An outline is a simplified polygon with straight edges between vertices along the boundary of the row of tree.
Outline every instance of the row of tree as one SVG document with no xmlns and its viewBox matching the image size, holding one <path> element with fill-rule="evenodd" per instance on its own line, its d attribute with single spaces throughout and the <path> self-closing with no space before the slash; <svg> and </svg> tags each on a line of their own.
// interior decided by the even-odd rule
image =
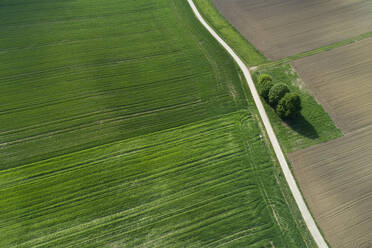
<svg viewBox="0 0 372 248">
<path fill-rule="evenodd" d="M 286 84 L 280 83 L 274 83 L 272 77 L 267 74 L 260 74 L 258 82 L 258 89 L 259 93 L 265 100 L 269 105 L 273 107 L 278 115 L 282 118 L 288 118 L 296 116 L 301 110 L 301 100 L 299 96 L 295 93 L 291 92 Z"/>
</svg>

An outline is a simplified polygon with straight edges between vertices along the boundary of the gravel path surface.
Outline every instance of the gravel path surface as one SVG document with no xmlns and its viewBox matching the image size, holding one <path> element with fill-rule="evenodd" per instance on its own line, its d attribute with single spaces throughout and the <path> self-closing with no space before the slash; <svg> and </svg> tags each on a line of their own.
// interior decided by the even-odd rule
<svg viewBox="0 0 372 248">
<path fill-rule="evenodd" d="M 278 141 L 262 103 L 256 88 L 247 67 L 235 53 L 219 36 L 205 21 L 198 11 L 195 5 L 192 0 L 187 0 L 197 18 L 201 23 L 211 34 L 227 51 L 233 58 L 243 72 L 262 120 L 266 130 L 269 138 L 288 184 L 291 191 L 300 211 L 307 226 L 312 236 L 319 248 L 327 248 L 328 246 L 318 228 L 310 212 L 305 203 L 301 193 L 292 174 Z"/>
</svg>

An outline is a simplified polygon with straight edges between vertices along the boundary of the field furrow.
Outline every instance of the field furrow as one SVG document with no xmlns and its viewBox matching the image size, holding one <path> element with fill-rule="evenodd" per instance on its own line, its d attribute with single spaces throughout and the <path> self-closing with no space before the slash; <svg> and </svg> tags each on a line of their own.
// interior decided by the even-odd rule
<svg viewBox="0 0 372 248">
<path fill-rule="evenodd" d="M 268 247 L 272 244 L 278 247 L 311 247 L 311 242 L 301 236 L 300 220 L 292 216 L 293 210 L 283 203 L 288 197 L 280 180 L 277 168 L 262 135 L 239 74 L 233 61 L 194 17 L 186 1 L 180 0 L 54 0 L 3 0 L 0 4 L 0 49 L 0 172 L 0 247 L 131 247 L 196 247 L 235 246 Z M 284 233 L 280 225 L 291 227 Z M 279 226 L 273 214 L 282 220 Z"/>
</svg>

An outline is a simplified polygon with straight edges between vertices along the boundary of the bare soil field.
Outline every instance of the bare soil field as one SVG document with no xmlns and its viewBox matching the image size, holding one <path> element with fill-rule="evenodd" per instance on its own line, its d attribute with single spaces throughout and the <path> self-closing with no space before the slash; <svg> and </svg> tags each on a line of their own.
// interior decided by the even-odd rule
<svg viewBox="0 0 372 248">
<path fill-rule="evenodd" d="M 372 124 L 372 89 L 370 85 L 372 76 L 372 37 L 356 43 L 327 52 L 301 59 L 293 62 L 293 65 L 307 86 L 330 115 L 337 125 L 344 133 L 348 133 Z"/>
<path fill-rule="evenodd" d="M 372 247 L 372 101 L 372 52 L 372 38 L 367 38 L 360 41 L 322 53 L 296 60 L 292 65 L 304 82 L 304 88 L 308 90 L 325 109 L 345 135 L 338 139 L 288 154 L 294 172 L 307 203 L 331 247 L 343 248 Z M 270 59 L 278 59 L 348 39 L 372 31 L 372 1 L 353 0 L 347 1 L 331 0 L 327 1 L 317 0 L 312 1 L 290 0 L 211 0 L 224 16 L 259 50 Z"/>
<path fill-rule="evenodd" d="M 332 247 L 372 247 L 372 110 L 372 90 L 370 86 L 372 75 L 372 39 L 370 38 L 347 46 L 295 61 L 293 65 L 303 79 L 306 86 L 329 113 L 340 129 L 344 132 L 345 136 L 336 140 L 293 153 L 289 155 L 296 177 L 312 212 Z"/>
<path fill-rule="evenodd" d="M 336 140 L 290 154 L 290 159 L 292 163 L 296 177 L 312 212 L 325 235 L 332 247 L 342 248 L 365 247 L 372 247 L 372 164 L 372 126 L 346 135 Z"/>
<path fill-rule="evenodd" d="M 316 48 L 368 32 L 372 30 L 372 1 L 358 0 L 341 1 L 337 0 L 331 0 L 327 1 L 321 0 L 305 1 L 299 0 L 211 0 L 215 5 L 226 18 L 258 49 L 266 56 L 271 59 L 278 59 Z"/>
</svg>

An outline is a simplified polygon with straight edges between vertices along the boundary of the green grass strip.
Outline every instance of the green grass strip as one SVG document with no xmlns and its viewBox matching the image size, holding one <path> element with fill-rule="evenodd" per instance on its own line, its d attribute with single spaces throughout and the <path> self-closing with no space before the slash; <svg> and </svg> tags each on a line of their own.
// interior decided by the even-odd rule
<svg viewBox="0 0 372 248">
<path fill-rule="evenodd" d="M 333 50 L 333 49 L 345 46 L 364 39 L 372 37 L 372 30 L 371 32 L 365 33 L 348 39 L 330 44 L 319 48 L 308 51 L 302 52 L 285 58 L 270 62 L 260 65 L 260 67 L 271 67 L 286 63 L 292 62 L 292 61 L 306 57 L 321 53 L 322 52 Z"/>
<path fill-rule="evenodd" d="M 288 122 L 284 122 L 279 118 L 271 107 L 267 105 L 265 107 L 272 123 L 274 129 L 285 152 L 291 152 L 334 139 L 343 135 L 320 104 L 318 104 L 316 100 L 305 88 L 301 80 L 297 74 L 291 67 L 288 62 L 297 58 L 308 56 L 316 52 L 320 52 L 323 50 L 335 48 L 336 44 L 314 50 L 296 55 L 290 57 L 279 61 L 270 61 L 266 58 L 227 21 L 218 11 L 210 0 L 207 1 L 197 0 L 195 2 L 203 16 L 209 23 L 219 34 L 236 52 L 248 66 L 259 65 L 254 69 L 255 73 L 266 73 L 271 74 L 275 82 L 281 82 L 287 84 L 292 92 L 296 92 L 301 98 L 303 109 L 299 118 Z M 371 32 L 351 39 L 348 42 L 353 42 L 371 36 Z M 340 46 L 347 43 L 347 41 L 336 43 Z M 249 93 L 249 88 L 245 90 Z M 254 80 L 256 75 L 253 75 Z"/>
<path fill-rule="evenodd" d="M 224 18 L 214 6 L 210 0 L 195 0 L 194 2 L 203 16 L 210 26 L 212 26 L 215 31 L 236 51 L 239 51 L 238 54 L 245 63 L 250 66 L 257 65 L 269 62 L 267 58 L 262 54 L 243 36 Z"/>
</svg>

